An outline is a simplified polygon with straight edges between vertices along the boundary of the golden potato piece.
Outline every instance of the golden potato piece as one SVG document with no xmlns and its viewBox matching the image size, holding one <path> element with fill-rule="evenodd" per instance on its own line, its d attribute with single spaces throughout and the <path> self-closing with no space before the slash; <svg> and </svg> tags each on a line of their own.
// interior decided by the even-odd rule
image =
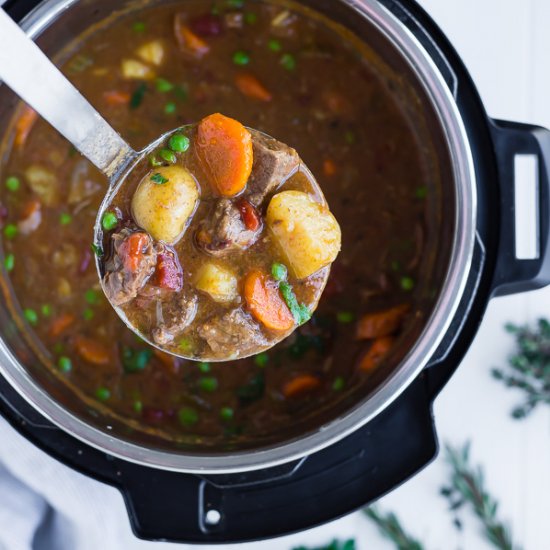
<svg viewBox="0 0 550 550">
<path fill-rule="evenodd" d="M 148 80 L 154 78 L 155 74 L 153 70 L 148 66 L 141 62 L 133 59 L 124 59 L 121 63 L 121 70 L 122 74 L 125 79 L 129 79 Z"/>
<path fill-rule="evenodd" d="M 144 61 L 153 65 L 160 66 L 165 56 L 165 52 L 163 44 L 160 40 L 155 40 L 146 43 L 136 50 L 136 54 Z"/>
<path fill-rule="evenodd" d="M 307 194 L 299 191 L 284 191 L 274 196 L 269 204 L 266 218 L 267 224 L 295 276 L 300 279 L 306 278 L 334 261 L 341 249 L 341 232 L 338 223 L 327 207 L 316 202 Z"/>
<path fill-rule="evenodd" d="M 172 245 L 181 238 L 191 216 L 195 210 L 199 194 L 196 181 L 188 170 L 180 166 L 168 166 L 157 168 L 148 173 L 141 181 L 132 199 L 132 213 L 136 223 L 155 239 Z"/>
<path fill-rule="evenodd" d="M 220 266 L 210 262 L 202 265 L 197 274 L 196 288 L 210 295 L 215 302 L 225 303 L 235 300 L 238 295 L 238 281 L 236 276 L 230 271 Z"/>
</svg>

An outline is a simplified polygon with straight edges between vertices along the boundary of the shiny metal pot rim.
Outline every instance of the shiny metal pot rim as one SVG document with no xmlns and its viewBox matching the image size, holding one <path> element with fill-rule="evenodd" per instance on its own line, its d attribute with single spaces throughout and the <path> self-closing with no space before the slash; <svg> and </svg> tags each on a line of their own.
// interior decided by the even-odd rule
<svg viewBox="0 0 550 550">
<path fill-rule="evenodd" d="M 432 59 L 408 28 L 376 0 L 334 0 L 346 4 L 356 11 L 358 17 L 366 17 L 393 45 L 411 68 L 430 98 L 446 138 L 454 173 L 456 212 L 452 249 L 446 277 L 439 300 L 420 337 L 399 366 L 371 396 L 352 410 L 310 434 L 263 449 L 216 455 L 189 455 L 152 449 L 126 441 L 90 425 L 68 411 L 33 380 L 23 365 L 17 362 L 4 342 L 0 340 L 0 372 L 31 405 L 54 424 L 83 442 L 116 457 L 146 466 L 167 470 L 192 473 L 226 473 L 250 471 L 287 463 L 318 451 L 342 439 L 364 425 L 394 401 L 414 380 L 426 365 L 448 330 L 464 291 L 474 249 L 476 206 L 476 184 L 472 155 L 465 128 L 452 94 Z M 22 21 L 21 25 L 30 37 L 35 38 L 65 10 L 74 8 L 79 0 L 45 0 Z"/>
</svg>

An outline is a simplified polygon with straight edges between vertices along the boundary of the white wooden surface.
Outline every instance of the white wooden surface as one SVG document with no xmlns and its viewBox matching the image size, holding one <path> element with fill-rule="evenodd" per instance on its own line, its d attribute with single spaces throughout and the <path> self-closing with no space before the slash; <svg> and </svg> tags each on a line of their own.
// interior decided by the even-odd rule
<svg viewBox="0 0 550 550">
<path fill-rule="evenodd" d="M 550 289 L 525 295 L 498 299 L 491 303 L 480 331 L 464 363 L 438 399 L 434 410 L 441 440 L 459 444 L 470 438 L 473 442 L 473 459 L 485 465 L 488 486 L 500 502 L 500 514 L 513 524 L 515 539 L 527 550 L 550 550 L 550 409 L 541 410 L 527 420 L 518 423 L 509 419 L 508 412 L 521 396 L 498 385 L 490 376 L 490 367 L 504 364 L 514 345 L 501 329 L 505 321 L 529 322 L 543 315 L 550 317 Z M 501 118 L 536 123 L 550 127 L 550 0 L 420 0 L 422 4 L 446 32 L 462 55 L 478 86 L 490 115 Z M 38 492 L 49 477 L 59 480 L 58 502 L 76 499 L 87 512 L 66 510 L 66 519 L 79 526 L 80 536 L 72 542 L 72 549 L 132 550 L 185 548 L 179 545 L 146 543 L 132 538 L 121 497 L 116 491 L 72 472 L 40 453 L 25 441 L 13 434 L 5 423 L 0 423 L 1 432 L 9 435 L 0 447 L 0 457 L 20 456 L 22 461 L 31 460 L 38 464 L 41 475 L 29 480 Z M 437 494 L 446 474 L 445 464 L 438 459 L 418 476 L 380 501 L 381 509 L 397 511 L 409 531 L 424 541 L 426 549 L 455 550 L 482 550 L 490 548 L 479 536 L 477 524 L 473 518 L 466 522 L 467 528 L 459 534 L 451 524 L 444 500 Z M 324 544 L 333 538 L 357 537 L 359 550 L 390 550 L 393 546 L 380 538 L 375 528 L 358 513 L 319 528 L 281 539 L 224 548 L 250 550 L 287 550 L 299 544 Z M 8 495 L 2 494 L 0 505 L 11 506 Z M 11 460 L 11 472 L 18 473 L 18 460 Z"/>
</svg>

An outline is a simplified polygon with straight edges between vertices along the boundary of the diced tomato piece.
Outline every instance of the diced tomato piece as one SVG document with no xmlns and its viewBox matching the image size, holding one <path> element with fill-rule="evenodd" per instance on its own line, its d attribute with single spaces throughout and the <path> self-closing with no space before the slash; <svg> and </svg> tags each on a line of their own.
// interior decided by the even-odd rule
<svg viewBox="0 0 550 550">
<path fill-rule="evenodd" d="M 257 211 L 251 203 L 245 199 L 241 199 L 238 204 L 242 220 L 246 228 L 251 231 L 256 231 L 260 228 L 261 224 L 261 220 L 259 215 Z"/>
<path fill-rule="evenodd" d="M 149 242 L 149 238 L 145 233 L 139 232 L 135 232 L 126 238 L 121 244 L 119 248 L 119 253 L 123 260 L 125 269 L 133 273 L 139 268 L 140 261 Z"/>
<path fill-rule="evenodd" d="M 165 252 L 158 255 L 156 269 L 152 283 L 156 286 L 176 292 L 181 290 L 183 286 L 183 271 L 177 256 L 173 251 L 166 249 Z"/>
</svg>

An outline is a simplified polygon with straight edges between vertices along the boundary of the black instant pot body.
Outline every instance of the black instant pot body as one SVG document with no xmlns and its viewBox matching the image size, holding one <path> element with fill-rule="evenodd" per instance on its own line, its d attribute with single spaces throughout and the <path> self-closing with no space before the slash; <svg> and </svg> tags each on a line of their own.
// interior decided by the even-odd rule
<svg viewBox="0 0 550 550">
<path fill-rule="evenodd" d="M 245 541 L 277 536 L 312 527 L 346 514 L 375 500 L 416 474 L 437 455 L 438 445 L 432 410 L 434 400 L 460 363 L 476 332 L 488 302 L 492 296 L 540 288 L 550 282 L 550 257 L 548 253 L 550 133 L 542 129 L 518 124 L 492 121 L 488 117 L 468 73 L 451 45 L 427 14 L 412 0 L 378 0 L 415 35 L 437 65 L 454 97 L 466 129 L 472 152 L 477 181 L 478 209 L 475 250 L 466 288 L 458 311 L 442 342 L 424 370 L 397 400 L 362 428 L 338 443 L 298 461 L 258 471 L 219 475 L 193 475 L 160 470 L 135 464 L 113 457 L 86 445 L 49 422 L 24 400 L 4 379 L 0 377 L 0 413 L 25 437 L 53 457 L 82 473 L 119 489 L 124 497 L 133 529 L 138 537 L 155 540 L 204 543 Z M 540 257 L 534 260 L 517 260 L 515 250 L 514 156 L 518 154 L 536 155 L 539 160 L 539 211 Z M 18 21 L 39 4 L 39 0 L 10 0 L 3 7 Z"/>
</svg>

